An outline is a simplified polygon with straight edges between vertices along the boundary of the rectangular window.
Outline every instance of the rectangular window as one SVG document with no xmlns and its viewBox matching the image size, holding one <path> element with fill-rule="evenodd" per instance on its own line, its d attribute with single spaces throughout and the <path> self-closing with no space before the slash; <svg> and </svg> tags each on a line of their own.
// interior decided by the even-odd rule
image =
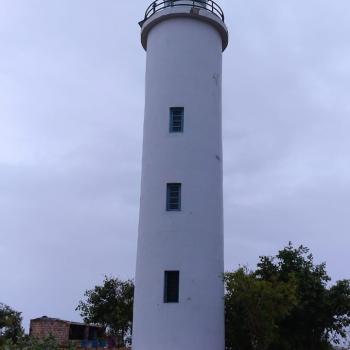
<svg viewBox="0 0 350 350">
<path fill-rule="evenodd" d="M 164 303 L 178 303 L 179 301 L 179 271 L 165 271 L 164 278 Z"/>
<path fill-rule="evenodd" d="M 167 186 L 167 192 L 166 205 L 167 211 L 180 211 L 181 209 L 181 184 L 179 183 L 168 183 Z"/>
<path fill-rule="evenodd" d="M 184 128 L 184 108 L 182 107 L 171 107 L 170 110 L 170 133 L 176 133 L 183 132 Z"/>
</svg>

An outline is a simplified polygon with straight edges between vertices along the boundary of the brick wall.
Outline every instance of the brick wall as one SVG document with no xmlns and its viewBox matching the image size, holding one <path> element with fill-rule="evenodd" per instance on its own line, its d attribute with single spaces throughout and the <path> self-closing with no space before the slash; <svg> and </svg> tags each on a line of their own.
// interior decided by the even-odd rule
<svg viewBox="0 0 350 350">
<path fill-rule="evenodd" d="M 63 345 L 67 344 L 69 337 L 69 329 L 70 325 L 64 321 L 58 320 L 53 320 L 49 319 L 47 320 L 42 319 L 38 320 L 30 320 L 30 335 L 36 338 L 45 338 L 51 334 L 55 337 L 59 344 L 63 346 Z"/>
</svg>

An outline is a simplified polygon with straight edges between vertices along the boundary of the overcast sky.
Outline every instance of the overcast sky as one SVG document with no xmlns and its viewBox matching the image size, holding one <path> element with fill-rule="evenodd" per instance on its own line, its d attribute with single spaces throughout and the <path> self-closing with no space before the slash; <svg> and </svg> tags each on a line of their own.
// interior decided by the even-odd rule
<svg viewBox="0 0 350 350">
<path fill-rule="evenodd" d="M 140 46 L 138 21 L 142 19 L 148 0 L 0 0 L 0 300 L 22 312 L 27 327 L 29 319 L 45 315 L 73 320 L 81 319 L 74 310 L 85 290 L 102 281 L 104 274 L 133 279 L 135 266 L 141 162 L 141 152 L 144 94 L 145 53 Z M 230 44 L 224 55 L 223 109 L 225 217 L 225 253 L 226 269 L 234 269 L 240 264 L 255 265 L 259 255 L 272 255 L 290 241 L 310 247 L 317 262 L 326 261 L 332 279 L 349 278 L 350 176 L 350 38 L 350 0 L 221 0 L 230 32 Z"/>
</svg>

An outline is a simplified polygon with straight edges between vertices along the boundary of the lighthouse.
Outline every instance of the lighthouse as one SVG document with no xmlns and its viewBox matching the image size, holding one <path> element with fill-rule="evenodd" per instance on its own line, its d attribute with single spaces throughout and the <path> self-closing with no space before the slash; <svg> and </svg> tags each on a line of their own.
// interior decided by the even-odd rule
<svg viewBox="0 0 350 350">
<path fill-rule="evenodd" d="M 224 295 L 223 274 L 224 270 L 223 253 L 223 172 L 222 139 L 222 54 L 228 44 L 228 33 L 224 20 L 224 13 L 218 4 L 212 1 L 173 0 L 169 1 L 155 1 L 147 8 L 144 19 L 140 22 L 141 30 L 141 42 L 147 56 L 146 70 L 145 103 L 139 227 L 137 253 L 133 331 L 133 350 L 224 350 Z"/>
</svg>

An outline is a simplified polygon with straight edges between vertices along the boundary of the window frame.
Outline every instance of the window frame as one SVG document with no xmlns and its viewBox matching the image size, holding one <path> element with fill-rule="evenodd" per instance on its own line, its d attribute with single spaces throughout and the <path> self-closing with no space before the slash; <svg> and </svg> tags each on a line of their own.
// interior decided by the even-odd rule
<svg viewBox="0 0 350 350">
<path fill-rule="evenodd" d="M 184 131 L 184 117 L 185 111 L 184 107 L 170 107 L 169 110 L 169 133 L 176 134 L 183 133 Z M 180 116 L 181 117 L 180 121 L 175 119 L 174 117 L 178 117 Z M 174 123 L 178 123 L 180 122 L 181 123 L 180 126 L 175 126 Z"/>
<path fill-rule="evenodd" d="M 164 289 L 163 302 L 166 304 L 175 304 L 179 303 L 180 295 L 180 271 L 176 270 L 168 270 L 164 271 Z M 169 283 L 170 285 L 172 281 L 172 283 L 174 283 L 175 290 L 173 290 L 169 288 Z M 173 279 L 171 282 L 171 277 L 171 275 Z"/>
<path fill-rule="evenodd" d="M 182 203 L 182 183 L 175 183 L 171 182 L 173 183 L 167 183 L 166 186 L 166 211 L 172 212 L 177 211 L 181 211 Z M 174 206 L 174 197 L 171 192 L 175 191 L 173 186 L 177 186 L 177 195 L 176 200 L 177 198 L 176 208 L 172 207 Z"/>
</svg>

